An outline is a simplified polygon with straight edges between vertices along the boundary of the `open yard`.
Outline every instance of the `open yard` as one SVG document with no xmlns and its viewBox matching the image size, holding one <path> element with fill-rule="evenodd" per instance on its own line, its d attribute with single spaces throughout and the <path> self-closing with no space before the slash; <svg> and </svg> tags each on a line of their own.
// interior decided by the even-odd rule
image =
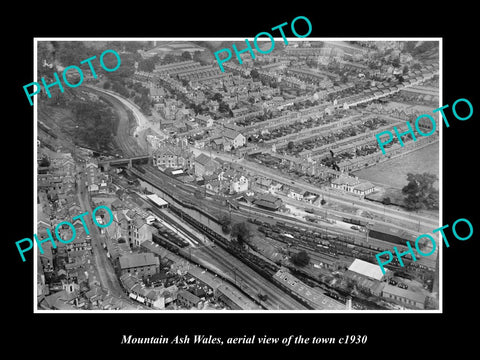
<svg viewBox="0 0 480 360">
<path fill-rule="evenodd" d="M 377 184 L 386 188 L 393 188 L 400 189 L 407 184 L 407 173 L 422 173 L 426 172 L 434 174 L 439 178 L 439 143 L 437 142 L 413 152 L 401 158 L 393 159 L 369 168 L 354 172 L 355 175 L 362 179 L 368 180 L 374 184 Z M 439 186 L 438 181 L 434 184 L 438 188 Z"/>
</svg>

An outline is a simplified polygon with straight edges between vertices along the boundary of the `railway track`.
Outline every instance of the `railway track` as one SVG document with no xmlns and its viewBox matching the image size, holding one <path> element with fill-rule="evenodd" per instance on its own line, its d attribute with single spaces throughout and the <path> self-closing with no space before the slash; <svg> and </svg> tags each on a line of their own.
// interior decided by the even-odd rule
<svg viewBox="0 0 480 360">
<path fill-rule="evenodd" d="M 262 294 L 267 295 L 267 299 L 259 302 L 269 310 L 306 310 L 307 308 L 302 304 L 283 291 L 279 289 L 274 285 L 269 283 L 257 274 L 257 273 L 222 249 L 218 246 L 210 247 L 206 246 L 198 250 L 202 251 L 217 262 L 225 269 L 234 275 L 236 282 L 236 286 L 240 285 L 241 289 L 253 297 L 258 301 L 258 294 Z"/>
</svg>

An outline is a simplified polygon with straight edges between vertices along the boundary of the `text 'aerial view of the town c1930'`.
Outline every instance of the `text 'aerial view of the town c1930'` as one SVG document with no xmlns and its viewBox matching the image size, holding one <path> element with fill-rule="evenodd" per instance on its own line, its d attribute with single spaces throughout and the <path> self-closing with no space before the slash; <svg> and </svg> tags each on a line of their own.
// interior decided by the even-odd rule
<svg viewBox="0 0 480 360">
<path fill-rule="evenodd" d="M 434 114 L 437 125 L 431 136 L 412 137 L 406 125 L 414 124 L 425 133 L 433 129 L 427 118 L 415 124 L 417 118 L 441 106 L 441 39 L 400 39 L 290 39 L 287 45 L 279 37 L 272 52 L 243 51 L 240 63 L 231 47 L 246 48 L 245 38 L 190 39 L 168 38 L 97 39 L 35 38 L 36 82 L 81 84 L 77 86 L 55 85 L 35 97 L 36 137 L 36 233 L 39 240 L 48 238 L 47 229 L 58 228 L 58 236 L 72 242 L 46 241 L 34 252 L 35 312 L 123 312 L 239 312 L 436 312 L 441 308 L 440 237 L 435 234 L 436 246 L 424 238 L 417 246 L 428 256 L 394 258 L 381 269 L 376 254 L 386 251 L 406 252 L 420 234 L 427 234 L 440 226 L 440 117 Z M 395 128 L 406 134 L 384 145 L 384 155 L 375 134 Z M 232 58 L 220 65 L 214 53 L 229 48 Z M 94 218 L 77 216 L 101 206 Z M 257 42 L 259 48 L 271 46 L 269 40 Z"/>
</svg>

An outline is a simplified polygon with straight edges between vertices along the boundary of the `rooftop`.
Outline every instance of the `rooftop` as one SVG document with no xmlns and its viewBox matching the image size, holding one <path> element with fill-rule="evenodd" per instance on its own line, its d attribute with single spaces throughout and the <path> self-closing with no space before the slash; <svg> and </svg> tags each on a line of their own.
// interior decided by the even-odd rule
<svg viewBox="0 0 480 360">
<path fill-rule="evenodd" d="M 318 310 L 345 310 L 345 305 L 325 295 L 318 290 L 307 285 L 295 277 L 287 271 L 281 268 L 274 276 L 277 280 L 300 295 L 304 298 L 309 300 L 314 306 Z"/>
<path fill-rule="evenodd" d="M 365 276 L 370 278 L 375 279 L 380 281 L 383 277 L 383 275 L 382 271 L 378 265 L 364 261 L 359 259 L 355 259 L 352 263 L 348 269 L 349 270 L 354 272 Z"/>
<path fill-rule="evenodd" d="M 332 183 L 341 185 L 343 184 L 350 185 L 354 185 L 358 184 L 358 180 L 356 178 L 349 176 L 345 174 L 341 174 L 339 177 L 333 180 L 332 179 Z"/>
<path fill-rule="evenodd" d="M 177 297 L 181 297 L 180 296 L 184 298 L 190 302 L 196 304 L 200 302 L 201 301 L 200 298 L 193 294 L 189 292 L 184 290 L 179 290 L 181 291 L 178 291 Z"/>
<path fill-rule="evenodd" d="M 217 162 L 217 161 L 202 153 L 197 157 L 195 159 L 196 162 L 200 164 L 205 166 L 206 165 L 213 161 L 213 162 Z"/>
<path fill-rule="evenodd" d="M 417 293 L 407 289 L 403 289 L 397 286 L 393 286 L 389 284 L 386 284 L 383 290 L 383 292 L 409 299 L 421 304 L 425 304 L 426 296 L 422 294 Z"/>
<path fill-rule="evenodd" d="M 363 182 L 355 186 L 355 189 L 358 190 L 363 191 L 368 190 L 375 187 L 374 186 L 374 185 L 369 182 Z"/>
<path fill-rule="evenodd" d="M 159 266 L 159 259 L 151 253 L 139 253 L 141 254 L 122 255 L 119 259 L 121 269 L 126 269 L 136 267 L 155 265 Z"/>
</svg>

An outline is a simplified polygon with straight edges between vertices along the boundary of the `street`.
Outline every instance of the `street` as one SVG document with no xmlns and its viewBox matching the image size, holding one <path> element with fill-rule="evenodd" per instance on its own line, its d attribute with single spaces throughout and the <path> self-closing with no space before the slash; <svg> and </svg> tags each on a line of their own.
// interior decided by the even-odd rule
<svg viewBox="0 0 480 360">
<path fill-rule="evenodd" d="M 93 222 L 91 218 L 92 210 L 89 200 L 89 195 L 85 183 L 85 175 L 83 172 L 77 180 L 77 195 L 83 212 L 88 212 L 90 216 L 84 218 L 92 238 L 92 246 L 95 263 L 100 278 L 100 282 L 103 288 L 110 290 L 114 295 L 123 299 L 127 299 L 121 287 L 114 270 L 113 266 L 107 257 L 102 245 L 103 234 L 101 236 L 99 229 Z"/>
</svg>

